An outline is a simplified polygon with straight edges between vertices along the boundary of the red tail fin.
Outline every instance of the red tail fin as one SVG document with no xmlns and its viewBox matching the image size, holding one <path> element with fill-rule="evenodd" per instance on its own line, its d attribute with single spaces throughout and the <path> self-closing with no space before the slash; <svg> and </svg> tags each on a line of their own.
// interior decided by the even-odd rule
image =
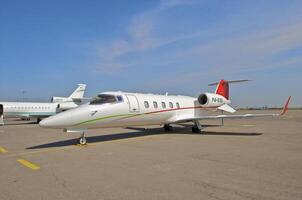
<svg viewBox="0 0 302 200">
<path fill-rule="evenodd" d="M 228 81 L 221 79 L 223 80 L 219 80 L 221 81 L 214 83 L 208 85 L 211 86 L 217 85 L 215 92 L 215 93 L 220 95 L 226 98 L 227 99 L 229 99 L 229 83 L 236 83 L 249 81 L 251 80 L 240 80 Z"/>
<path fill-rule="evenodd" d="M 226 98 L 227 99 L 229 99 L 229 84 L 228 82 L 224 80 L 220 80 L 216 88 L 215 93 L 220 95 Z"/>
</svg>

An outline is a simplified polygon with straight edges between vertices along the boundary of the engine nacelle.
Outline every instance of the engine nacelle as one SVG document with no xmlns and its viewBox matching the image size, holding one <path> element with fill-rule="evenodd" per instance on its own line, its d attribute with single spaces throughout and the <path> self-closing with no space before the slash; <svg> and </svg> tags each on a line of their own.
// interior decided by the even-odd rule
<svg viewBox="0 0 302 200">
<path fill-rule="evenodd" d="M 65 97 L 52 97 L 51 100 L 51 102 L 56 103 L 70 102 L 70 99 Z"/>
<path fill-rule="evenodd" d="M 205 93 L 200 95 L 199 95 L 198 99 L 198 103 L 203 106 L 208 107 L 213 107 L 220 106 L 224 104 L 228 104 L 231 102 L 224 97 L 218 94 L 210 93 Z"/>
<path fill-rule="evenodd" d="M 78 107 L 79 105 L 76 104 L 72 102 L 67 102 L 65 103 L 63 102 L 59 104 L 59 107 L 61 111 L 63 111 Z"/>
</svg>

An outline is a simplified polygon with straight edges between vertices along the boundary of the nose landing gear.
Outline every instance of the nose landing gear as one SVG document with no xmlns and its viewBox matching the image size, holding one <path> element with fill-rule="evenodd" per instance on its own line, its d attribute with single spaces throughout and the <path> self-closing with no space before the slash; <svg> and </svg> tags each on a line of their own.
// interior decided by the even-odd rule
<svg viewBox="0 0 302 200">
<path fill-rule="evenodd" d="M 79 139 L 79 144 L 82 145 L 86 145 L 87 143 L 86 139 L 85 134 L 83 131 L 82 134 L 80 138 Z"/>
</svg>

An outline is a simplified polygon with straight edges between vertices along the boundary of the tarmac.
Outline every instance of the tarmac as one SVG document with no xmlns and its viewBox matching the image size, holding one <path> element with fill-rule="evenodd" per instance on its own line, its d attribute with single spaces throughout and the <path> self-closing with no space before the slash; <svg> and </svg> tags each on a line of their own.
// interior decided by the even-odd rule
<svg viewBox="0 0 302 200">
<path fill-rule="evenodd" d="M 160 126 L 117 128 L 92 130 L 87 132 L 88 145 L 82 146 L 76 145 L 79 134 L 75 133 L 65 133 L 61 130 L 49 129 L 44 129 L 31 122 L 9 119 L 6 125 L 0 127 L 0 200 L 35 200 L 39 199 L 48 200 L 87 199 L 91 200 L 110 199 L 149 200 L 158 199 L 189 200 L 202 199 L 267 199 L 302 200 L 302 110 L 299 111 L 289 111 L 286 116 L 278 118 L 270 118 L 235 120 L 224 120 L 224 126 L 220 126 L 220 121 L 206 121 L 202 123 L 208 125 L 202 134 L 192 133 L 189 124 L 175 127 L 172 132 L 164 132 Z M 279 112 L 277 111 L 256 111 L 260 112 Z"/>
</svg>

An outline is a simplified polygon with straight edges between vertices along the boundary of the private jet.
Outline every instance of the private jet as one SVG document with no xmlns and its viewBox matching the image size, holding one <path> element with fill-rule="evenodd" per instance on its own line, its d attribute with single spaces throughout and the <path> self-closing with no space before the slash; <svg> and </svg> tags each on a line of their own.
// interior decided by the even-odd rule
<svg viewBox="0 0 302 200">
<path fill-rule="evenodd" d="M 19 117 L 23 119 L 28 119 L 33 118 L 37 119 L 38 124 L 42 119 L 56 114 L 60 112 L 68 110 L 79 106 L 82 102 L 86 86 L 85 84 L 78 84 L 78 87 L 74 91 L 69 97 L 52 97 L 51 101 L 50 103 L 42 102 L 0 102 L 0 124 L 4 126 L 3 118 L 10 117 Z"/>
<path fill-rule="evenodd" d="M 262 117 L 277 117 L 285 114 L 291 97 L 288 98 L 282 112 L 278 114 L 233 114 L 237 111 L 230 106 L 231 102 L 229 98 L 229 83 L 235 83 L 244 82 L 249 80 L 241 80 L 231 81 L 221 80 L 209 86 L 217 85 L 216 89 L 214 93 L 206 93 L 200 94 L 197 98 L 193 97 L 177 95 L 162 95 L 124 92 L 119 91 L 115 92 L 106 92 L 99 94 L 88 103 L 71 110 L 43 119 L 40 123 L 40 127 L 62 129 L 66 132 L 80 132 L 81 136 L 78 142 L 83 145 L 86 144 L 85 131 L 91 129 L 118 127 L 140 126 L 151 125 L 163 125 L 165 131 L 170 131 L 172 128 L 171 124 L 176 124 L 186 122 L 194 122 L 192 132 L 198 133 L 203 129 L 202 120 L 221 119 L 236 119 Z"/>
</svg>

